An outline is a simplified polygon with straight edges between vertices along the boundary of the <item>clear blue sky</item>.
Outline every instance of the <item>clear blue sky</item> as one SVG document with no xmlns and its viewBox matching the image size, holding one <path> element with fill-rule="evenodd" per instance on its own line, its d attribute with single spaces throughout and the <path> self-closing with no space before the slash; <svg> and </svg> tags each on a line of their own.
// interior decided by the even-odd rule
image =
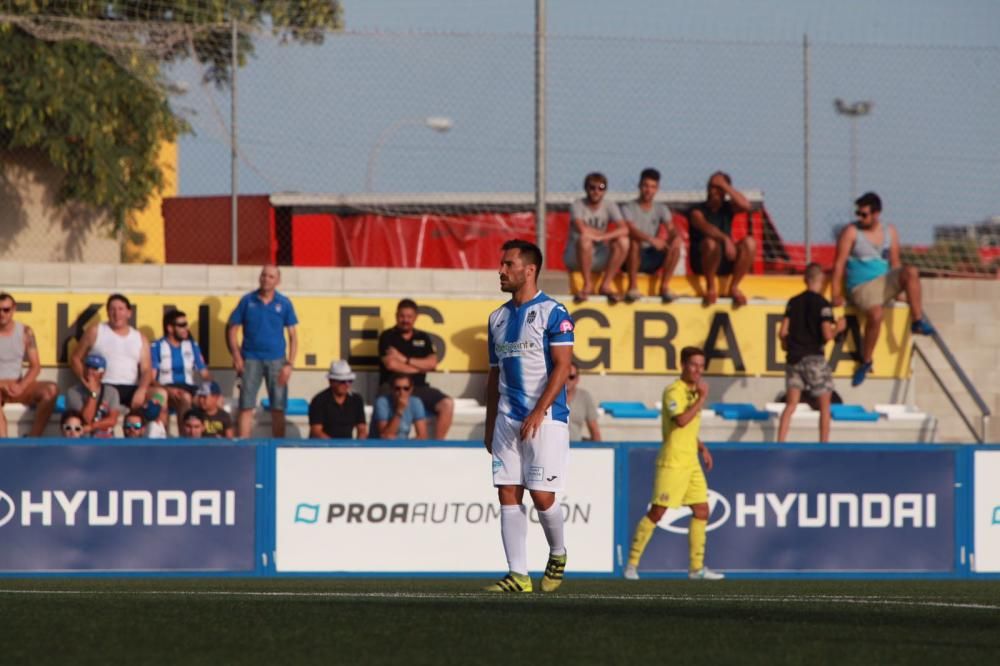
<svg viewBox="0 0 1000 666">
<path fill-rule="evenodd" d="M 1000 212 L 1000 4 L 995 0 L 902 0 L 821 2 L 817 0 L 620 0 L 616 2 L 549 0 L 549 190 L 575 191 L 587 170 L 605 170 L 614 189 L 632 190 L 639 169 L 652 165 L 664 170 L 667 189 L 699 189 L 714 168 L 730 170 L 738 186 L 761 189 L 779 230 L 789 241 L 803 238 L 802 37 L 807 33 L 811 43 L 812 224 L 814 242 L 830 242 L 832 228 L 850 218 L 849 122 L 833 112 L 833 98 L 875 100 L 874 114 L 859 121 L 859 187 L 883 193 L 888 217 L 900 224 L 905 241 L 929 243 L 934 224 L 977 221 Z M 387 140 L 377 158 L 376 192 L 532 190 L 532 0 L 344 0 L 347 35 L 331 36 L 322 47 L 281 47 L 259 39 L 257 57 L 240 74 L 241 191 L 246 194 L 285 191 L 350 193 L 364 190 L 366 166 L 380 132 L 399 120 L 439 114 L 454 118 L 455 129 L 441 136 L 415 125 L 402 128 Z M 196 134 L 181 141 L 181 194 L 228 193 L 228 95 L 195 88 L 177 104 L 190 107 Z M 174 77 L 197 79 L 180 67 Z"/>
</svg>

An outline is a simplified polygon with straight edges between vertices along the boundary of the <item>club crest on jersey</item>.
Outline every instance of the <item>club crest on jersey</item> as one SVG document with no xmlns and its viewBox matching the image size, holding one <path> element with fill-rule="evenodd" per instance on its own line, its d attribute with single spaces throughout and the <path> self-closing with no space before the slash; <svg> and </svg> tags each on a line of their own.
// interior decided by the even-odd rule
<svg viewBox="0 0 1000 666">
<path fill-rule="evenodd" d="M 536 312 L 535 310 L 531 310 L 528 314 L 526 320 L 527 324 L 532 324 L 536 318 Z"/>
<path fill-rule="evenodd" d="M 573 329 L 573 324 L 571 320 L 567 319 L 561 322 L 559 328 L 560 332 L 563 333 L 571 332 Z"/>
</svg>

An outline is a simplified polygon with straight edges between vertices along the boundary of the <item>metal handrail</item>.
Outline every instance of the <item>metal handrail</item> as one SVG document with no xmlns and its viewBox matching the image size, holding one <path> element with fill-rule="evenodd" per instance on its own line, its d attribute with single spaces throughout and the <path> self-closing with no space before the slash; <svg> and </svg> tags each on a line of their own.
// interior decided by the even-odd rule
<svg viewBox="0 0 1000 666">
<path fill-rule="evenodd" d="M 945 384 L 942 378 L 935 370 L 924 352 L 915 343 L 914 348 L 922 359 L 932 375 L 979 444 L 983 443 L 987 440 L 989 422 L 991 415 L 991 411 L 948 347 L 935 328 L 931 337 L 947 362 L 981 412 L 981 432 L 977 431 Z M 925 314 L 924 319 L 933 326 L 932 322 Z"/>
</svg>

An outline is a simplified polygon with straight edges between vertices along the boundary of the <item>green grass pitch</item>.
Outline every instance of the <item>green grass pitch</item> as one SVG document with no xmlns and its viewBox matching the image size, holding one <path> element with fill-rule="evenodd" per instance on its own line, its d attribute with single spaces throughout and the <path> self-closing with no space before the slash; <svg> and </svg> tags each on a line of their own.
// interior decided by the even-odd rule
<svg viewBox="0 0 1000 666">
<path fill-rule="evenodd" d="M 993 664 L 1000 658 L 1000 581 L 870 581 L 738 580 L 721 582 L 580 580 L 570 578 L 555 594 L 497 595 L 476 592 L 487 580 L 466 579 L 0 579 L 0 658 L 4 663 L 253 664 L 513 664 L 518 662 L 560 664 L 947 664 Z"/>
</svg>

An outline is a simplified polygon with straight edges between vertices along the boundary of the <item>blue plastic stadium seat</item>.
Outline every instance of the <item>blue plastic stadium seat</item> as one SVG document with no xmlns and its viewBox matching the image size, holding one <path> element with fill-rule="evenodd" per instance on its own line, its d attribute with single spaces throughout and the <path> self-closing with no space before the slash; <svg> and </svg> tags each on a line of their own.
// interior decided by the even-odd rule
<svg viewBox="0 0 1000 666">
<path fill-rule="evenodd" d="M 661 415 L 658 410 L 648 407 L 643 402 L 629 401 L 604 401 L 600 403 L 600 407 L 615 418 L 656 418 Z"/>
<path fill-rule="evenodd" d="M 860 421 L 871 422 L 878 421 L 880 416 L 877 412 L 866 410 L 862 405 L 848 404 L 834 404 L 830 406 L 832 419 L 844 421 Z"/>
<path fill-rule="evenodd" d="M 63 413 L 66 409 L 66 402 L 65 395 L 61 394 L 57 398 L 54 409 L 55 413 Z"/>
<path fill-rule="evenodd" d="M 288 398 L 285 415 L 292 416 L 307 416 L 308 412 L 309 404 L 307 400 L 303 398 Z M 270 402 L 268 398 L 261 399 L 261 407 L 265 410 L 270 411 Z"/>
<path fill-rule="evenodd" d="M 757 409 L 752 403 L 712 403 L 708 406 L 721 417 L 728 420 L 750 420 L 761 421 L 770 419 L 770 413 L 765 410 Z"/>
</svg>

